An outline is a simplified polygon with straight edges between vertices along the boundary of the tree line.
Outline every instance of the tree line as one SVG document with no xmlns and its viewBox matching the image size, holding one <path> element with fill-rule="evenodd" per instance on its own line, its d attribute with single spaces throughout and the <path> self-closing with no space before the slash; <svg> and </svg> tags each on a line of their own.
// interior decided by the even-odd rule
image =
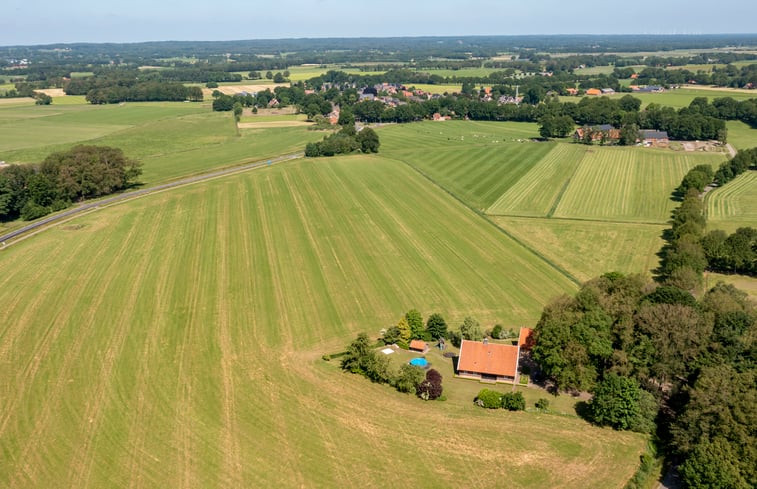
<svg viewBox="0 0 757 489">
<path fill-rule="evenodd" d="M 90 146 L 78 145 L 66 151 L 51 153 L 40 165 L 10 165 L 0 168 L 0 220 L 5 221 L 17 219 L 32 220 L 65 208 L 78 201 L 110 194 L 133 186 L 141 173 L 141 163 L 126 157 L 120 149 L 106 146 Z"/>
<path fill-rule="evenodd" d="M 714 181 L 719 185 L 723 185 L 752 168 L 757 170 L 757 148 L 739 151 L 734 157 L 721 164 L 715 173 L 709 165 L 699 165 L 689 170 L 676 190 L 676 196 L 682 199 L 681 204 L 674 210 L 671 228 L 664 233 L 666 243 L 661 252 L 661 260 L 658 272 L 658 279 L 688 290 L 696 290 L 701 285 L 704 270 L 727 273 L 738 273 L 753 276 L 757 275 L 757 230 L 749 227 L 740 228 L 730 235 L 721 230 L 714 230 L 705 234 L 706 222 L 703 203 L 700 196 L 704 189 Z"/>
</svg>

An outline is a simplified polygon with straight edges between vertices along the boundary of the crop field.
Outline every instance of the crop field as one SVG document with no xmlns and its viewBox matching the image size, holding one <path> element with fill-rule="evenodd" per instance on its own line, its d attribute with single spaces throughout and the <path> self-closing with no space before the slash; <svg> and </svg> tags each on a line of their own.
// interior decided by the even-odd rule
<svg viewBox="0 0 757 489">
<path fill-rule="evenodd" d="M 737 149 L 747 149 L 757 147 L 757 129 L 752 128 L 747 124 L 740 121 L 727 121 L 728 142 Z"/>
<path fill-rule="evenodd" d="M 558 263 L 579 280 L 584 281 L 591 279 L 606 271 L 618 271 L 624 273 L 641 273 L 651 276 L 654 270 L 659 264 L 659 259 L 656 255 L 663 245 L 662 235 L 665 225 L 566 220 L 560 219 L 505 217 L 498 216 L 493 218 L 498 225 L 554 262 Z"/>
<path fill-rule="evenodd" d="M 706 197 L 707 220 L 708 228 L 715 229 L 723 229 L 729 232 L 733 232 L 739 227 L 757 227 L 757 171 L 748 171 L 722 187 L 709 192 Z"/>
<path fill-rule="evenodd" d="M 0 485 L 11 487 L 219 487 L 276 486 L 284 487 L 501 486 L 503 460 L 507 460 L 507 479 L 511 487 L 622 487 L 635 468 L 645 440 L 639 435 L 592 427 L 576 417 L 529 413 L 490 412 L 474 407 L 470 400 L 427 403 L 340 371 L 319 356 L 341 349 L 358 330 L 375 334 L 409 308 L 442 312 L 454 323 L 469 313 L 485 323 L 532 324 L 549 297 L 575 289 L 572 283 L 404 165 L 374 156 L 291 163 L 154 195 L 84 216 L 3 250 L 0 254 L 0 291 L 7 319 L 0 324 Z"/>
<path fill-rule="evenodd" d="M 59 107 L 51 106 L 0 108 L 0 127 L 5 128 L 0 134 L 0 160 L 11 162 L 40 162 L 51 152 L 66 149 L 76 143 L 107 145 L 121 148 L 127 156 L 138 159 L 143 163 L 142 183 L 152 184 L 212 169 L 302 150 L 307 142 L 321 139 L 324 133 L 307 130 L 307 126 L 287 127 L 268 126 L 245 128 L 238 137 L 231 116 L 227 113 L 212 112 L 199 104 L 179 103 L 147 103 L 137 104 L 94 106 L 88 105 Z M 40 137 L 29 137 L 38 132 Z"/>
<path fill-rule="evenodd" d="M 453 93 L 460 92 L 463 84 L 433 84 L 411 83 L 405 83 L 406 86 L 425 91 L 425 92 L 435 94 Z"/>
</svg>

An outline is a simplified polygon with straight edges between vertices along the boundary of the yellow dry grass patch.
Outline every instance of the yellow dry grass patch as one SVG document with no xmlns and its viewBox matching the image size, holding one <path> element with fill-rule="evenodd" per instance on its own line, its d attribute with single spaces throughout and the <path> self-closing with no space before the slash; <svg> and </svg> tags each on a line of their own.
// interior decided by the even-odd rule
<svg viewBox="0 0 757 489">
<path fill-rule="evenodd" d="M 313 124 L 305 121 L 295 120 L 284 120 L 282 121 L 271 121 L 249 122 L 241 122 L 237 124 L 240 129 L 261 129 L 266 128 L 289 127 L 308 126 Z"/>
<path fill-rule="evenodd" d="M 36 89 L 35 92 L 40 92 L 45 94 L 51 97 L 60 97 L 67 96 L 62 88 L 49 88 L 47 89 Z"/>
</svg>

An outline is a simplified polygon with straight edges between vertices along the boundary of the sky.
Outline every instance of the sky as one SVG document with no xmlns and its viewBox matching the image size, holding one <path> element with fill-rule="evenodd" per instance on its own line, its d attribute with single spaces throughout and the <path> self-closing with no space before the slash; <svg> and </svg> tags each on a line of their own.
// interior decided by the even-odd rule
<svg viewBox="0 0 757 489">
<path fill-rule="evenodd" d="M 210 1 L 188 0 L 166 2 L 158 0 L 103 1 L 99 0 L 4 0 L 0 20 L 0 45 L 16 45 L 85 42 L 129 42 L 175 40 L 222 40 L 323 37 L 455 36 L 470 35 L 575 34 L 666 34 L 753 33 L 757 32 L 757 0 L 720 0 L 716 2 L 700 0 L 649 0 L 593 2 L 573 2 L 562 0 L 480 0 L 473 2 L 457 0 L 382 1 L 374 0 L 285 0 L 281 1 L 233 0 Z"/>
</svg>

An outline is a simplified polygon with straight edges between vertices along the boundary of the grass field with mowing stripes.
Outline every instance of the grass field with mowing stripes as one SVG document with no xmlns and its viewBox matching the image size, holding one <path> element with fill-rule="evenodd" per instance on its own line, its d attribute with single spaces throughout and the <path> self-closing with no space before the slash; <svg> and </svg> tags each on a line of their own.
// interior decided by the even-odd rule
<svg viewBox="0 0 757 489">
<path fill-rule="evenodd" d="M 748 171 L 727 184 L 708 193 L 706 197 L 707 221 L 708 229 L 723 229 L 730 232 L 734 231 L 739 227 L 757 227 L 757 171 Z"/>
<path fill-rule="evenodd" d="M 587 150 L 555 210 L 553 216 L 590 219 L 665 223 L 676 204 L 670 197 L 673 191 L 690 168 L 698 164 L 710 164 L 716 166 L 726 158 L 719 154 L 676 153 L 645 148 L 596 148 Z"/>
<path fill-rule="evenodd" d="M 507 460 L 507 482 L 514 487 L 621 487 L 634 471 L 645 442 L 641 436 L 593 427 L 575 417 L 483 411 L 468 400 L 427 403 L 342 372 L 319 359 L 323 353 L 338 351 L 360 330 L 375 334 L 409 308 L 441 312 L 454 324 L 470 313 L 486 324 L 496 321 L 509 325 L 533 324 L 549 297 L 576 289 L 573 284 L 403 164 L 378 157 L 355 157 L 291 163 L 154 195 L 78 218 L 0 251 L 0 294 L 7 319 L 0 324 L 0 485 L 12 487 L 233 487 L 454 486 L 500 487 L 503 460 Z"/>
</svg>

